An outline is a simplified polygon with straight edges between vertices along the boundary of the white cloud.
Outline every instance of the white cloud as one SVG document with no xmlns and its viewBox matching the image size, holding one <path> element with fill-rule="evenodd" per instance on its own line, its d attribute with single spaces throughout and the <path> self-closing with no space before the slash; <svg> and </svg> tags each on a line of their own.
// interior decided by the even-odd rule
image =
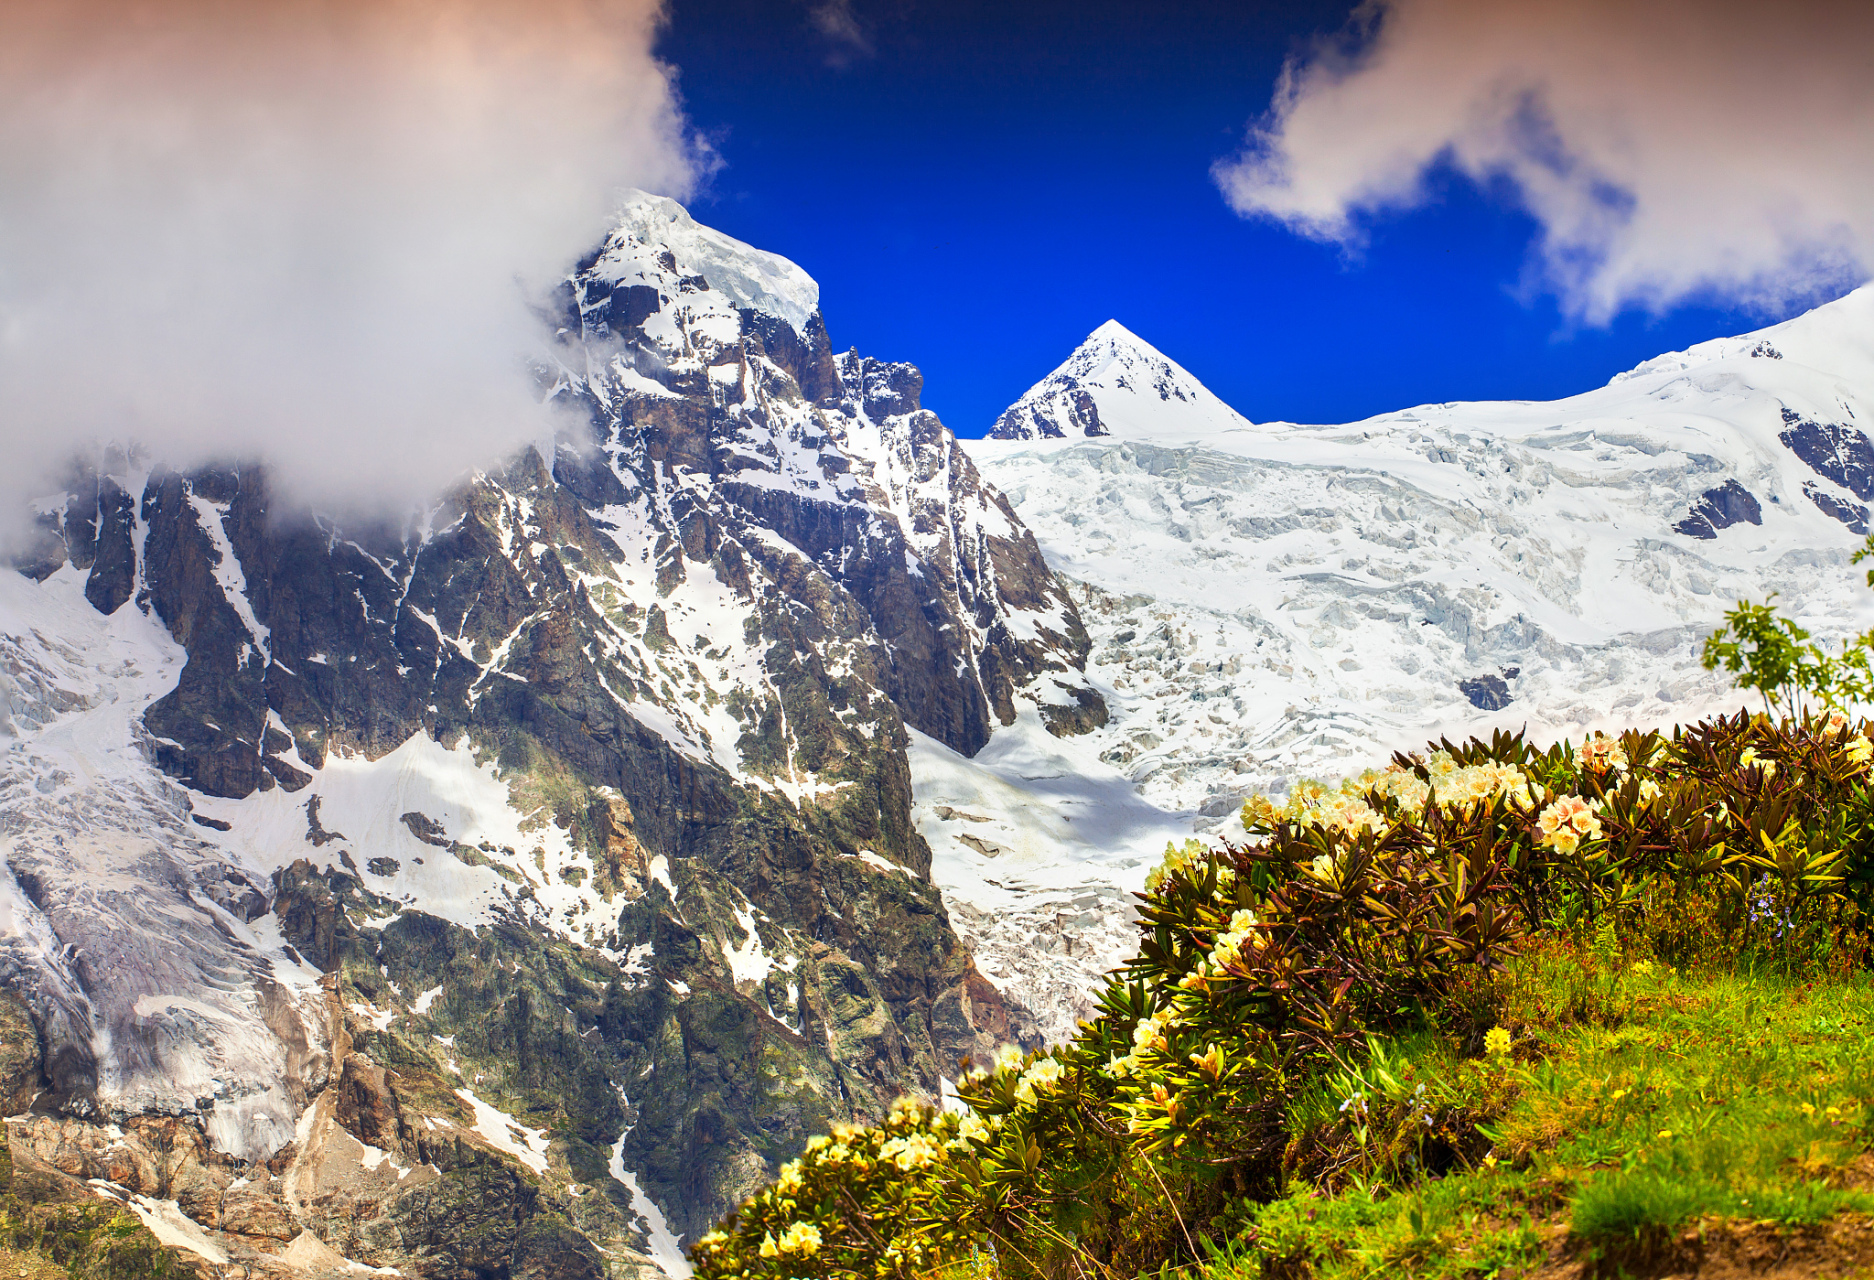
<svg viewBox="0 0 1874 1280">
<path fill-rule="evenodd" d="M 1367 0 L 1344 33 L 1289 62 L 1272 105 L 1242 154 L 1218 165 L 1215 176 L 1232 207 L 1246 215 L 1268 215 L 1310 236 L 1357 245 L 1370 218 L 1425 201 L 1427 172 L 1444 163 L 1483 184 L 1507 183 L 1542 226 L 1535 273 L 1575 317 L 1601 324 L 1629 305 L 1658 310 L 1690 297 L 1708 296 L 1773 309 L 1841 290 L 1874 270 L 1874 5 L 1818 0 L 1564 0 L 1554 3 L 1503 3 L 1499 0 Z"/>
<path fill-rule="evenodd" d="M 619 190 L 634 185 L 684 195 L 699 170 L 667 69 L 651 53 L 661 13 L 655 0 L 182 0 L 158 5 L 132 0 L 0 4 L 0 476 L 10 503 L 88 440 L 135 438 L 172 463 L 262 457 L 289 493 L 316 501 L 410 501 L 536 435 L 540 416 L 525 369 L 544 332 L 532 307 L 603 232 Z"/>
</svg>

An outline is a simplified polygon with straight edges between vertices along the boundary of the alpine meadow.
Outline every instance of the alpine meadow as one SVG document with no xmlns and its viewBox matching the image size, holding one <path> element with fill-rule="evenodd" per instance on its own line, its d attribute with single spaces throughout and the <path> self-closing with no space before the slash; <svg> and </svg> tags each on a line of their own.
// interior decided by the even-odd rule
<svg viewBox="0 0 1874 1280">
<path fill-rule="evenodd" d="M 0 0 L 0 1273 L 41 1280 L 1235 1280 L 1777 1280 L 1874 1275 L 1874 97 L 1874 10 L 1840 1 L 1612 0 L 948 4 L 885 0 L 298 0 L 276 5 Z"/>
</svg>

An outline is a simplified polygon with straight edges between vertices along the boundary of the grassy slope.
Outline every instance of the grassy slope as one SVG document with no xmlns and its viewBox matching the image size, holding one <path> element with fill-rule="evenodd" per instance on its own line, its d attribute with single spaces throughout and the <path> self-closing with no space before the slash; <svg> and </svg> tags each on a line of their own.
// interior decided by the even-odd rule
<svg viewBox="0 0 1874 1280">
<path fill-rule="evenodd" d="M 1303 1186 L 1254 1212 L 1230 1256 L 1215 1256 L 1207 1280 L 1283 1277 L 1563 1275 L 1842 1275 L 1874 1263 L 1874 1156 L 1874 1061 L 1866 1042 L 1874 1017 L 1874 983 L 1865 975 L 1807 981 L 1721 972 L 1685 976 L 1558 946 L 1524 955 L 1505 976 L 1505 1023 L 1516 1035 L 1510 1056 L 1478 1060 L 1437 1034 L 1381 1050 L 1386 1079 L 1342 1080 L 1339 1087 L 1368 1095 L 1345 1110 L 1325 1095 L 1296 1127 L 1335 1166 L 1332 1195 Z M 1440 1176 L 1418 1173 L 1418 1155 L 1449 1163 Z"/>
</svg>

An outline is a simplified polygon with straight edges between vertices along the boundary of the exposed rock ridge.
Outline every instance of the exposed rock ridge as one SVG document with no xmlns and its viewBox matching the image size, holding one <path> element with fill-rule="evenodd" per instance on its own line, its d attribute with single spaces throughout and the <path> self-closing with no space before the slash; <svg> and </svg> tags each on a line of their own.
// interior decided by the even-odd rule
<svg viewBox="0 0 1874 1280">
<path fill-rule="evenodd" d="M 236 1265 L 264 1265 L 303 1233 L 352 1261 L 428 1276 L 531 1274 L 552 1254 L 566 1275 L 598 1274 L 594 1243 L 620 1257 L 653 1249 L 659 1226 L 690 1239 L 831 1120 L 877 1114 L 905 1088 L 936 1095 L 944 1073 L 1023 1029 L 952 931 L 910 811 L 906 723 L 968 754 L 1029 707 L 1063 734 L 1102 722 L 1079 614 L 1012 510 L 921 402 L 917 369 L 831 351 L 811 280 L 791 264 L 698 226 L 674 203 L 641 197 L 567 284 L 559 358 L 542 385 L 591 429 L 515 461 L 406 520 L 359 528 L 281 506 L 257 466 L 178 471 L 125 455 L 79 473 L 46 515 L 47 543 L 0 592 L 0 729 L 18 742 L 0 761 L 0 848 L 13 872 L 15 930 L 0 947 L 43 1040 L 35 1149 L 61 1168 L 177 1204 Z M 109 1127 L 160 1112 L 196 1136 L 195 1182 L 106 1159 Z M 238 1182 L 247 1210 L 222 1212 Z"/>
</svg>

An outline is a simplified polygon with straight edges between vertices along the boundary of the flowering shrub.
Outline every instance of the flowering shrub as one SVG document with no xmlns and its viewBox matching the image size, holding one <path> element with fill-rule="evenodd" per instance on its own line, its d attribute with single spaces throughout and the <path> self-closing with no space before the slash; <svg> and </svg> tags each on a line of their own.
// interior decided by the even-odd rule
<svg viewBox="0 0 1874 1280">
<path fill-rule="evenodd" d="M 744 1204 L 724 1227 L 704 1235 L 691 1254 L 699 1276 L 804 1277 L 917 1275 L 946 1259 L 956 1246 L 941 1233 L 921 1233 L 913 1229 L 950 1154 L 992 1140 L 995 1126 L 974 1114 L 939 1113 L 910 1099 L 901 1099 L 883 1126 L 839 1126 L 832 1135 L 812 1138 L 801 1157 L 784 1165 L 776 1181 Z"/>
<path fill-rule="evenodd" d="M 1361 1169 L 1430 1168 L 1476 1129 L 1446 1081 L 1411 1079 L 1387 1066 L 1387 1040 L 1435 1025 L 1469 1048 L 1475 1072 L 1500 1072 L 1517 1041 L 1498 1021 L 1492 976 L 1532 935 L 1573 932 L 1613 971 L 1755 954 L 1784 963 L 1865 964 L 1874 891 L 1874 743 L 1841 714 L 1782 724 L 1739 714 L 1665 737 L 1634 733 L 1537 750 L 1517 735 L 1435 747 L 1333 786 L 1311 782 L 1244 805 L 1247 846 L 1172 848 L 1146 881 L 1138 953 L 1108 980 L 1095 1017 L 1069 1042 L 1040 1055 L 1009 1050 L 959 1079 L 960 1113 L 901 1103 L 883 1124 L 822 1137 L 694 1251 L 699 1276 L 912 1277 L 988 1249 L 1003 1276 L 1130 1275 L 1195 1256 L 1241 1201 L 1278 1196 L 1294 1176 L 1331 1180 Z"/>
</svg>

